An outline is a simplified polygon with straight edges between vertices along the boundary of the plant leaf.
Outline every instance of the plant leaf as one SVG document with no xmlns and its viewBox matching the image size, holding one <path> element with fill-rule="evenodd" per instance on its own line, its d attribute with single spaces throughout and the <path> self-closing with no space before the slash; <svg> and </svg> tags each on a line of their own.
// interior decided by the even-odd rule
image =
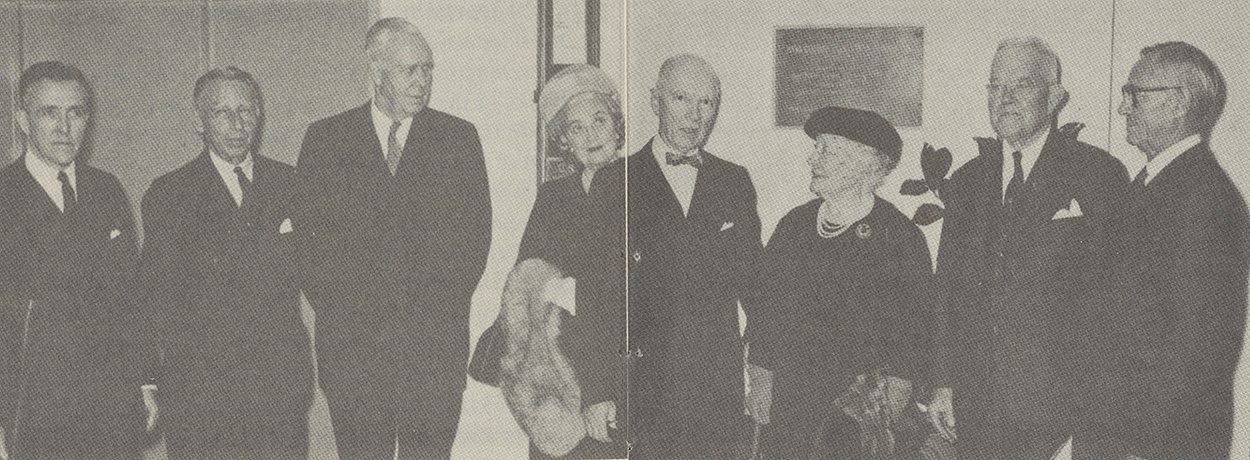
<svg viewBox="0 0 1250 460">
<path fill-rule="evenodd" d="M 950 152 L 947 148 L 943 148 L 936 150 L 931 149 L 922 150 L 921 165 L 924 179 L 927 184 L 929 189 L 934 190 L 940 189 L 941 185 L 941 180 L 947 175 L 952 163 L 952 156 Z"/>
<path fill-rule="evenodd" d="M 918 196 L 926 193 L 929 189 L 925 181 L 913 179 L 909 179 L 904 181 L 900 189 L 900 193 L 903 195 L 912 196 Z"/>
<path fill-rule="evenodd" d="M 925 203 L 918 207 L 912 221 L 916 224 L 922 226 L 929 225 L 943 218 L 944 212 L 944 208 L 932 203 Z"/>
</svg>

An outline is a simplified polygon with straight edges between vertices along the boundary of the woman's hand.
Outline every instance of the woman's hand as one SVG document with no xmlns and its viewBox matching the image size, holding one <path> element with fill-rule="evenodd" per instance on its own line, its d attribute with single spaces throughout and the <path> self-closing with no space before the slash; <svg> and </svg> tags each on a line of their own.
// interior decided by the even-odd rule
<svg viewBox="0 0 1250 460">
<path fill-rule="evenodd" d="M 612 441 L 608 435 L 608 428 L 616 429 L 616 409 L 613 401 L 604 401 L 588 407 L 583 411 L 583 419 L 588 435 L 598 441 L 607 443 Z"/>
</svg>

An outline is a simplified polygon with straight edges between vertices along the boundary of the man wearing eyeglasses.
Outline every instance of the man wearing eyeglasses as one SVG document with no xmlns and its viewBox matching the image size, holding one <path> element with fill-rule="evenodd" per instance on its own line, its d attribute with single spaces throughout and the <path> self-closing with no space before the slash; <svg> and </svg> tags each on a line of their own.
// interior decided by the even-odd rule
<svg viewBox="0 0 1250 460">
<path fill-rule="evenodd" d="M 1054 52 L 1039 38 L 1006 39 L 999 46 L 993 60 L 987 92 L 990 121 L 998 139 L 977 138 L 981 153 L 954 173 L 942 196 L 947 208 L 936 271 L 945 294 L 942 301 L 950 332 L 942 341 L 947 384 L 935 391 L 930 418 L 947 440 L 955 440 L 955 413 L 959 421 L 957 449 L 961 459 L 1048 459 L 1073 435 L 1075 371 L 1068 358 L 1084 341 L 1071 323 L 1077 301 L 1089 288 L 1093 249 L 1099 240 L 1101 221 L 1117 203 L 1129 181 L 1124 166 L 1104 151 L 1076 140 L 1076 128 L 1056 129 L 1057 116 L 1069 96 L 1061 84 L 1060 62 Z"/>
<path fill-rule="evenodd" d="M 1091 353 L 1104 360 L 1093 380 L 1100 384 L 1101 398 L 1089 404 L 1100 411 L 1089 426 L 1106 430 L 1093 437 L 1110 441 L 1099 458 L 1228 458 L 1233 418 L 1233 382 L 1246 314 L 1247 274 L 1246 234 L 1248 223 L 1246 204 L 1208 146 L 1212 129 L 1222 111 L 1226 97 L 1224 81 L 1217 66 L 1200 50 L 1184 42 L 1170 42 L 1144 48 L 1124 87 L 1119 113 L 1126 118 L 1127 142 L 1142 151 L 1148 160 L 1132 184 L 1126 205 L 1116 222 L 1118 260 L 1107 301 L 1100 302 L 1104 342 Z"/>
</svg>

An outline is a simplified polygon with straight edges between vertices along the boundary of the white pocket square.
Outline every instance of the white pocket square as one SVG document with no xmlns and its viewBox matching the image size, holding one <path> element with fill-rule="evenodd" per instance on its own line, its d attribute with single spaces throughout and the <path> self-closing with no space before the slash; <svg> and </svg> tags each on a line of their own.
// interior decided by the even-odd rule
<svg viewBox="0 0 1250 460">
<path fill-rule="evenodd" d="M 121 231 L 118 229 L 114 229 L 110 231 L 109 239 L 111 240 L 116 238 L 121 235 Z"/>
<path fill-rule="evenodd" d="M 293 229 L 291 219 L 287 218 L 280 224 L 279 231 L 280 234 L 285 234 L 291 232 Z"/>
<path fill-rule="evenodd" d="M 1076 199 L 1072 199 L 1067 209 L 1061 209 L 1056 212 L 1052 218 L 1052 220 L 1058 220 L 1083 216 L 1079 203 Z"/>
<path fill-rule="evenodd" d="M 734 226 L 734 222 L 724 222 L 721 227 L 719 231 L 725 231 L 730 229 Z"/>
</svg>

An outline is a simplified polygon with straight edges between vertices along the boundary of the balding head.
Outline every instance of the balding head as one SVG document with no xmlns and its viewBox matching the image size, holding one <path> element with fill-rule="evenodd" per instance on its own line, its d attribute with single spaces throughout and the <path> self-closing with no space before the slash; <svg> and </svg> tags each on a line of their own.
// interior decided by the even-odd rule
<svg viewBox="0 0 1250 460">
<path fill-rule="evenodd" d="M 651 104 L 653 111 L 659 118 L 659 134 L 664 141 L 683 154 L 704 146 L 715 123 L 718 112 L 720 99 L 720 81 L 715 72 L 707 62 L 695 55 L 684 54 L 669 58 L 662 64 L 656 84 L 651 93 Z"/>
<path fill-rule="evenodd" d="M 366 33 L 365 50 L 370 63 L 376 101 L 380 109 L 394 120 L 402 120 L 422 110 L 428 104 L 432 82 L 433 58 L 430 48 L 417 28 L 404 19 L 393 17 L 379 20 Z"/>
<path fill-rule="evenodd" d="M 1035 142 L 1054 121 L 1067 98 L 1067 93 L 1061 85 L 1061 69 L 1058 57 L 1043 41 L 1035 37 L 1005 39 L 998 47 L 993 60 L 988 88 L 988 102 L 991 124 L 998 135 L 1014 149 L 1020 149 Z"/>
</svg>

